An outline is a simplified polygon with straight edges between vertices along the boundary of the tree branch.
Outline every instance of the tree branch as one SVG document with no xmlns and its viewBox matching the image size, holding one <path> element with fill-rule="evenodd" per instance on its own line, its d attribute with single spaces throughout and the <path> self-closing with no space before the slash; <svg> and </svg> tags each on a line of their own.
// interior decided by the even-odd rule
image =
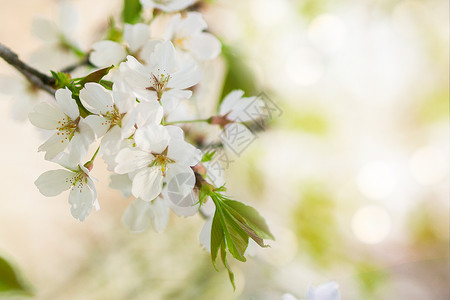
<svg viewBox="0 0 450 300">
<path fill-rule="evenodd" d="M 30 83 L 39 88 L 53 95 L 55 94 L 55 90 L 53 87 L 55 81 L 53 78 L 42 73 L 28 65 L 19 59 L 18 55 L 2 44 L 0 42 L 0 57 L 2 58 L 9 64 L 19 71 Z"/>
</svg>

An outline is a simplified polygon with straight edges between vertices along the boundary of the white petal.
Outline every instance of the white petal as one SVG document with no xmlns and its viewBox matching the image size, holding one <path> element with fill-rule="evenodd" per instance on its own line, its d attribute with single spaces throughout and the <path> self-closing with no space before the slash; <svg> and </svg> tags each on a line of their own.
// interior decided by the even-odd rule
<svg viewBox="0 0 450 300">
<path fill-rule="evenodd" d="M 202 156 L 201 151 L 194 146 L 188 143 L 181 139 L 171 139 L 169 144 L 168 151 L 168 157 L 174 160 L 178 163 L 184 164 L 188 166 L 193 166 L 197 164 L 200 160 Z"/>
<path fill-rule="evenodd" d="M 101 150 L 100 150 L 102 154 L 109 154 L 118 153 L 120 149 L 121 144 L 122 136 L 121 128 L 118 126 L 114 126 L 105 134 L 102 140 L 101 145 Z"/>
<path fill-rule="evenodd" d="M 308 291 L 308 300 L 340 300 L 339 286 L 338 283 L 334 282 L 329 282 L 324 284 L 320 285 L 316 288 L 309 287 Z"/>
<path fill-rule="evenodd" d="M 48 43 L 54 43 L 58 42 L 59 38 L 59 31 L 57 27 L 52 21 L 45 19 L 37 17 L 33 19 L 32 28 L 32 33 L 37 37 Z"/>
<path fill-rule="evenodd" d="M 167 166 L 166 178 L 167 184 L 167 193 L 171 202 L 177 205 L 181 205 L 183 202 L 183 200 L 190 200 L 188 199 L 184 199 L 193 189 L 196 181 L 195 176 L 193 170 L 189 166 L 181 164 L 176 163 L 172 163 Z"/>
<path fill-rule="evenodd" d="M 80 92 L 80 99 L 83 105 L 92 113 L 105 115 L 109 111 L 113 110 L 114 101 L 113 103 L 112 93 L 111 93 L 98 83 L 86 83 L 84 87 Z"/>
<path fill-rule="evenodd" d="M 62 33 L 68 38 L 71 38 L 78 24 L 78 18 L 79 16 L 78 11 L 74 5 L 71 2 L 67 1 L 60 1 L 59 4 L 59 22 L 61 29 Z"/>
<path fill-rule="evenodd" d="M 193 190 L 184 197 L 180 199 L 177 196 L 174 200 L 174 198 L 169 198 L 169 202 L 171 210 L 179 216 L 181 216 L 186 217 L 191 216 L 197 213 L 199 209 L 198 196 Z"/>
<path fill-rule="evenodd" d="M 180 25 L 180 30 L 183 36 L 191 36 L 199 33 L 206 29 L 207 29 L 207 24 L 200 13 L 196 12 L 189 12 L 186 17 L 182 19 L 182 23 Z"/>
<path fill-rule="evenodd" d="M 164 73 L 166 74 L 170 74 L 174 71 L 175 67 L 175 49 L 171 41 L 165 41 L 156 45 L 154 51 L 151 55 L 150 60 L 150 66 L 154 74 L 160 74 Z"/>
<path fill-rule="evenodd" d="M 78 185 L 71 189 L 69 196 L 69 204 L 71 204 L 70 210 L 73 217 L 78 220 L 83 221 L 90 214 L 95 199 L 93 193 L 90 189 L 86 183 L 81 183 L 83 184 Z"/>
<path fill-rule="evenodd" d="M 96 115 L 88 115 L 84 120 L 86 124 L 88 124 L 98 138 L 103 136 L 107 132 L 110 127 L 110 123 L 102 116 Z"/>
<path fill-rule="evenodd" d="M 124 32 L 124 38 L 127 43 L 128 43 L 129 47 L 132 52 L 135 52 L 141 48 L 148 40 L 150 36 L 150 33 L 149 26 L 145 24 L 139 23 L 134 25 L 126 24 L 125 23 Z"/>
<path fill-rule="evenodd" d="M 146 126 L 136 130 L 135 137 L 136 145 L 143 150 L 151 153 L 155 153 L 160 154 L 165 150 L 169 143 L 170 137 L 167 131 L 164 126 L 158 125 L 150 124 Z"/>
<path fill-rule="evenodd" d="M 131 196 L 131 188 L 132 182 L 127 174 L 112 174 L 110 177 L 110 182 L 109 186 L 114 189 L 120 190 L 124 196 L 124 197 L 128 197 L 127 198 Z"/>
<path fill-rule="evenodd" d="M 285 294 L 283 294 L 281 300 L 298 300 L 298 298 L 297 298 L 291 294 L 289 293 Z"/>
<path fill-rule="evenodd" d="M 154 199 L 161 193 L 163 180 L 163 176 L 160 167 L 152 167 L 150 168 L 145 168 L 137 173 L 133 179 L 132 188 L 132 193 L 136 198 L 140 198 L 147 201 L 150 201 Z"/>
<path fill-rule="evenodd" d="M 54 133 L 48 140 L 41 145 L 39 146 L 38 151 L 44 151 L 46 152 L 45 157 L 46 161 L 52 159 L 66 148 L 69 143 L 69 142 L 68 138 L 61 135 L 57 135 L 57 133 Z"/>
<path fill-rule="evenodd" d="M 150 153 L 135 149 L 134 151 L 129 148 L 125 148 L 120 151 L 117 155 L 115 160 L 118 164 L 115 169 L 115 173 L 122 174 L 129 173 L 139 169 L 147 166 L 153 161 L 154 157 Z"/>
<path fill-rule="evenodd" d="M 221 50 L 221 44 L 217 38 L 211 34 L 207 33 L 199 33 L 191 39 L 186 40 L 185 48 L 193 54 L 197 59 L 202 60 L 208 60 L 216 58 L 220 54 Z"/>
<path fill-rule="evenodd" d="M 151 102 L 142 102 L 137 105 L 135 111 L 137 112 L 137 116 L 136 123 L 139 128 L 143 127 L 149 124 L 160 125 L 163 115 L 163 109 L 160 104 L 156 100 Z"/>
<path fill-rule="evenodd" d="M 72 97 L 72 92 L 67 88 L 63 88 L 65 89 L 58 89 L 55 94 L 56 101 L 62 112 L 68 116 L 73 120 L 77 119 L 79 116 L 79 110 L 75 100 Z"/>
<path fill-rule="evenodd" d="M 127 54 L 123 46 L 113 41 L 106 40 L 104 41 L 100 41 L 93 44 L 92 47 L 93 51 L 90 53 L 89 60 L 91 63 L 98 67 L 107 67 L 112 65 L 116 65 L 126 59 Z"/>
<path fill-rule="evenodd" d="M 191 59 L 186 62 L 181 69 L 171 75 L 171 77 L 168 83 L 168 87 L 172 88 L 181 89 L 185 89 L 190 87 L 198 83 L 202 79 L 202 74 L 195 61 Z"/>
<path fill-rule="evenodd" d="M 64 191 L 69 189 L 72 184 L 70 181 L 77 173 L 66 170 L 52 170 L 41 174 L 35 182 L 35 184 L 43 195 L 49 197 L 58 195 Z"/>
<path fill-rule="evenodd" d="M 133 232 L 142 232 L 148 229 L 150 225 L 151 220 L 152 216 L 151 214 L 150 207 L 151 206 L 150 202 L 139 199 L 135 199 L 126 209 L 122 218 L 122 222 L 124 226 L 128 229 Z"/>
<path fill-rule="evenodd" d="M 211 234 L 212 224 L 213 218 L 208 218 L 205 223 L 201 231 L 199 238 L 201 245 L 203 245 L 208 252 L 211 252 L 210 248 L 211 240 Z"/>
<path fill-rule="evenodd" d="M 35 106 L 34 111 L 29 114 L 29 118 L 31 123 L 35 126 L 43 129 L 52 130 L 56 129 L 58 126 L 58 122 L 63 120 L 65 116 L 59 109 L 49 104 L 44 102 L 45 103 L 40 103 Z"/>
<path fill-rule="evenodd" d="M 169 209 L 168 204 L 165 200 L 160 197 L 157 197 L 157 198 L 150 202 L 150 213 L 151 211 L 153 229 L 157 232 L 161 232 L 162 231 L 167 227 L 169 220 Z"/>
<path fill-rule="evenodd" d="M 233 111 L 233 109 L 238 103 L 241 99 L 244 94 L 245 93 L 241 90 L 233 90 L 224 98 L 221 104 L 219 114 L 222 116 L 232 111 Z"/>
<path fill-rule="evenodd" d="M 115 80 L 114 83 L 112 90 L 113 92 L 113 99 L 120 113 L 125 113 L 129 111 L 136 103 L 135 98 L 136 100 L 136 98 L 127 86 L 123 80 Z"/>
</svg>

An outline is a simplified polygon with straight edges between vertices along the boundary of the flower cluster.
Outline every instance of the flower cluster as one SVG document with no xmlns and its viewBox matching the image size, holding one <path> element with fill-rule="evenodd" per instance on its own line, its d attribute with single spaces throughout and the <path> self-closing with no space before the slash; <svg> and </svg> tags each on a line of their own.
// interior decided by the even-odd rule
<svg viewBox="0 0 450 300">
<path fill-rule="evenodd" d="M 255 209 L 226 197 L 222 171 L 207 164 L 217 152 L 204 150 L 208 132 L 186 127 L 187 123 L 202 122 L 217 129 L 226 131 L 232 124 L 237 125 L 248 131 L 247 126 L 254 116 L 261 117 L 263 113 L 258 109 L 265 105 L 259 97 L 243 98 L 243 91 L 233 91 L 222 101 L 217 113 L 205 118 L 199 118 L 204 112 L 199 109 L 195 117 L 185 121 L 176 121 L 184 112 L 186 103 L 194 107 L 201 107 L 201 99 L 196 99 L 195 106 L 191 98 L 201 80 L 205 61 L 214 59 L 220 54 L 221 44 L 217 38 L 206 32 L 207 25 L 199 12 L 184 11 L 193 1 L 173 0 L 157 1 L 141 0 L 142 8 L 153 7 L 153 17 L 149 22 L 153 22 L 161 15 L 170 18 L 160 38 L 153 35 L 147 22 L 124 23 L 123 28 L 114 28 L 117 35 L 93 44 L 88 58 L 91 65 L 100 68 L 84 77 L 74 78 L 67 72 L 52 72 L 55 82 L 55 101 L 38 103 L 29 115 L 30 122 L 37 127 L 51 132 L 50 137 L 38 148 L 45 153 L 45 159 L 59 164 L 63 169 L 48 171 L 42 174 L 35 183 L 44 196 L 54 196 L 70 189 L 69 200 L 73 217 L 81 221 L 88 217 L 93 208 L 100 209 L 94 182 L 91 174 L 97 157 L 102 157 L 112 175 L 110 186 L 118 189 L 126 196 L 131 196 L 135 199 L 126 210 L 122 219 L 125 226 L 132 231 L 142 231 L 152 225 L 157 232 L 166 227 L 170 210 L 180 216 L 190 216 L 199 212 L 207 218 L 201 241 L 211 253 L 214 265 L 219 252 L 234 286 L 234 279 L 226 258 L 227 251 L 238 260 L 245 261 L 245 252 L 251 240 L 265 248 L 264 239 L 274 239 L 264 220 Z"/>
</svg>

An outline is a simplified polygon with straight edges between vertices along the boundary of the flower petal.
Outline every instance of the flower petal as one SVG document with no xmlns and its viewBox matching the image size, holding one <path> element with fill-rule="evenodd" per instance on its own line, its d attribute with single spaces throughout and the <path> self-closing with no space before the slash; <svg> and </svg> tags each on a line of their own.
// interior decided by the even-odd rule
<svg viewBox="0 0 450 300">
<path fill-rule="evenodd" d="M 112 41 L 106 40 L 104 41 L 100 41 L 93 44 L 92 47 L 93 51 L 90 53 L 89 60 L 91 63 L 98 67 L 107 67 L 112 65 L 116 65 L 125 60 L 127 53 L 122 45 Z"/>
<path fill-rule="evenodd" d="M 35 184 L 41 193 L 45 196 L 49 197 L 58 195 L 64 191 L 69 189 L 72 185 L 71 180 L 77 173 L 66 170 L 52 170 L 41 174 L 35 182 Z"/>
<path fill-rule="evenodd" d="M 158 125 L 150 124 L 146 126 L 136 130 L 135 137 L 136 145 L 143 150 L 147 152 L 160 154 L 165 150 L 169 143 L 170 137 L 167 131 L 164 126 Z"/>
<path fill-rule="evenodd" d="M 96 114 L 100 114 L 105 115 L 108 111 L 113 111 L 114 101 L 113 103 L 112 93 L 111 93 L 98 83 L 86 83 L 84 87 L 80 92 L 80 99 L 84 106 L 90 111 Z"/>
<path fill-rule="evenodd" d="M 35 106 L 34 111 L 29 114 L 29 118 L 31 123 L 35 126 L 43 129 L 52 130 L 56 129 L 58 126 L 58 122 L 64 119 L 64 114 L 57 108 L 47 103 L 40 103 Z"/>
<path fill-rule="evenodd" d="M 58 89 L 55 94 L 56 101 L 62 112 L 68 116 L 73 120 L 77 119 L 79 116 L 79 110 L 75 100 L 72 97 L 72 92 L 67 88 L 63 88 L 65 89 Z"/>
<path fill-rule="evenodd" d="M 115 172 L 119 174 L 124 174 L 129 173 L 147 166 L 153 161 L 154 157 L 150 153 L 146 152 L 136 149 L 132 150 L 129 148 L 125 148 L 120 151 L 117 155 L 115 161 L 119 164 L 115 168 Z"/>
<path fill-rule="evenodd" d="M 161 169 L 158 167 L 152 167 L 148 168 L 145 168 L 137 173 L 133 179 L 132 186 L 132 193 L 136 198 L 140 198 L 147 201 L 150 201 L 154 199 L 160 194 L 162 189 L 163 177 Z"/>
<path fill-rule="evenodd" d="M 127 43 L 128 43 L 129 47 L 132 52 L 136 52 L 138 50 L 149 40 L 150 36 L 150 30 L 148 25 L 140 23 L 133 25 L 129 24 L 125 24 L 124 29 L 124 38 Z"/>
<path fill-rule="evenodd" d="M 94 201 L 94 196 L 92 192 L 86 183 L 81 184 L 71 189 L 69 196 L 69 204 L 71 204 L 70 210 L 73 217 L 81 221 L 84 221 L 86 217 L 90 214 Z"/>
</svg>

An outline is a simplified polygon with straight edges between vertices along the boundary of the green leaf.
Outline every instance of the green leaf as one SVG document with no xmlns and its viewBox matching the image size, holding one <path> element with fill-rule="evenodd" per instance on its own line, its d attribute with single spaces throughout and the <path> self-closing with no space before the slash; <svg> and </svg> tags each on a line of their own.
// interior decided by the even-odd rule
<svg viewBox="0 0 450 300">
<path fill-rule="evenodd" d="M 267 225 L 263 217 L 259 214 L 257 210 L 250 206 L 248 206 L 240 202 L 228 199 L 224 199 L 223 203 L 230 207 L 232 212 L 234 216 L 240 216 L 245 219 L 245 221 L 248 225 L 251 228 L 255 231 L 257 235 L 264 239 L 276 240 L 273 235 Z"/>
<path fill-rule="evenodd" d="M 17 275 L 17 273 L 9 263 L 4 258 L 0 257 L 0 294 L 7 293 L 19 293 L 27 295 L 31 295 L 28 287 L 21 281 Z"/>
<path fill-rule="evenodd" d="M 124 23 L 134 24 L 138 23 L 141 19 L 140 14 L 142 10 L 142 6 L 139 0 L 124 0 L 124 4 L 122 14 L 122 19 Z"/>
<path fill-rule="evenodd" d="M 234 277 L 234 273 L 232 272 L 230 267 L 227 261 L 227 257 L 226 250 L 225 240 L 223 240 L 220 248 L 221 252 L 221 259 L 223 264 L 227 270 L 228 272 L 229 278 L 234 290 L 236 289 Z"/>
<path fill-rule="evenodd" d="M 66 73 L 51 71 L 50 71 L 52 75 L 55 80 L 55 86 L 57 89 L 71 86 L 72 84 L 72 79 L 70 75 L 71 74 Z"/>
<path fill-rule="evenodd" d="M 213 151 L 212 151 L 205 153 L 202 157 L 201 163 L 202 162 L 206 162 L 211 161 L 216 152 L 215 150 Z"/>
<path fill-rule="evenodd" d="M 222 225 L 219 219 L 218 214 L 214 214 L 211 232 L 211 256 L 213 264 L 216 270 L 218 270 L 217 267 L 216 262 L 218 254 L 219 249 L 224 241 L 224 235 L 222 227 Z"/>
<path fill-rule="evenodd" d="M 100 82 L 102 78 L 108 74 L 109 72 L 114 66 L 110 66 L 110 67 L 103 68 L 93 72 L 88 75 L 80 80 L 79 83 L 82 87 L 83 86 L 87 83 L 92 82 L 96 82 L 96 83 Z"/>
<path fill-rule="evenodd" d="M 226 244 L 230 253 L 231 253 L 233 257 L 243 262 L 247 261 L 244 254 L 249 242 L 249 236 L 229 213 L 225 210 L 219 209 L 219 215 L 221 219 L 223 231 L 225 236 Z"/>
</svg>

